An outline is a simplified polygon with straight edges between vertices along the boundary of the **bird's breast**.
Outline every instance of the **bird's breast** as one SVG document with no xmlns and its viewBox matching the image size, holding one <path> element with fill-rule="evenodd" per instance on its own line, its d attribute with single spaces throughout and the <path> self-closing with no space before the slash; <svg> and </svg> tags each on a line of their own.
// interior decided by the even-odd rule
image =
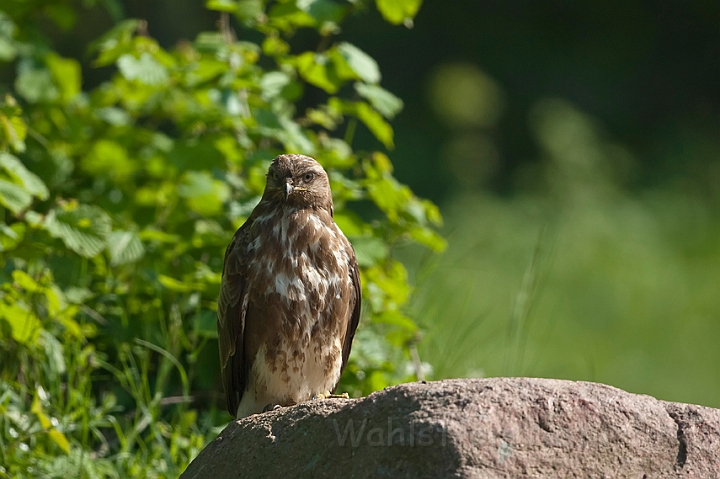
<svg viewBox="0 0 720 479">
<path fill-rule="evenodd" d="M 311 333 L 321 327 L 331 318 L 337 317 L 348 318 L 347 296 L 342 293 L 350 288 L 349 260 L 344 237 L 334 223 L 313 212 L 292 210 L 282 214 L 258 219 L 256 237 L 249 243 L 248 253 L 256 259 L 251 262 L 255 279 L 249 296 L 255 307 L 264 309 L 267 315 L 282 323 L 284 329 L 290 328 L 301 334 Z"/>
</svg>

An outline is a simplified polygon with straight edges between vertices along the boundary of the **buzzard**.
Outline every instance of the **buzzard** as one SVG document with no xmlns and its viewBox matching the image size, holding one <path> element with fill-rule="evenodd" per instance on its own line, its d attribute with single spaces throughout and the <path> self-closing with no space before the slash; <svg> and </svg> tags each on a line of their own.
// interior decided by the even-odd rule
<svg viewBox="0 0 720 479">
<path fill-rule="evenodd" d="M 318 162 L 308 156 L 289 154 L 276 157 L 268 170 L 266 186 L 261 200 L 244 224 L 238 229 L 226 251 L 218 307 L 218 334 L 222 377 L 229 413 L 239 419 L 272 407 L 292 405 L 316 397 L 327 397 L 335 390 L 347 362 L 360 314 L 361 292 L 358 265 L 353 248 L 333 219 L 333 203 L 327 174 Z"/>
</svg>

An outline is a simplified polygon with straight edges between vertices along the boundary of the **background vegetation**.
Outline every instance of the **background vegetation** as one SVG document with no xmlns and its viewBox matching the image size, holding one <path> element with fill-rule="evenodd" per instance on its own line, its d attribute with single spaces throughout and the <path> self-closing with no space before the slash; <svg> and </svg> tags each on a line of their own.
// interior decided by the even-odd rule
<svg viewBox="0 0 720 479">
<path fill-rule="evenodd" d="M 414 377 L 412 357 L 418 326 L 400 310 L 410 294 L 406 270 L 390 253 L 396 244 L 410 241 L 440 251 L 445 241 L 431 228 L 441 223 L 436 205 L 418 198 L 392 176 L 392 164 L 384 152 L 352 150 L 354 130 L 365 127 L 387 148 L 393 148 L 393 132 L 387 121 L 400 111 L 403 102 L 381 86 L 378 64 L 358 47 L 336 37 L 341 21 L 366 5 L 325 1 L 305 2 L 209 1 L 220 28 L 166 49 L 151 37 L 145 20 L 121 20 L 87 48 L 94 68 L 111 67 L 98 86 L 84 85 L 79 60 L 58 54 L 47 31 L 73 29 L 84 7 L 59 0 L 5 3 L 0 14 L 0 60 L 7 63 L 5 91 L 0 106 L 0 245 L 2 264 L 0 279 L 0 477 L 176 477 L 229 419 L 218 382 L 216 305 L 225 246 L 259 200 L 270 161 L 284 151 L 314 155 L 330 172 L 337 221 L 356 247 L 365 301 L 363 324 L 341 387 L 356 396 Z M 417 2 L 376 3 L 389 22 L 400 23 L 417 11 Z M 299 27 L 315 31 L 318 49 L 294 51 L 288 41 Z M 309 87 L 322 92 L 322 101 L 304 99 Z M 122 5 L 107 1 L 103 8 L 119 17 Z"/>
<path fill-rule="evenodd" d="M 398 77 L 386 73 L 387 88 L 402 92 L 407 108 L 397 121 L 394 159 L 398 176 L 441 205 L 449 247 L 432 274 L 422 276 L 412 311 L 427 333 L 420 345 L 420 356 L 435 367 L 435 377 L 518 375 L 597 381 L 664 399 L 720 407 L 720 189 L 720 23 L 716 2 L 532 2 L 516 2 L 459 2 L 451 9 L 439 2 L 426 2 L 406 36 L 391 30 L 382 40 L 392 48 L 363 44 L 382 65 L 395 65 Z"/>
<path fill-rule="evenodd" d="M 341 226 L 352 238 L 362 262 L 366 311 L 343 387 L 356 395 L 424 373 L 429 377 L 523 375 L 598 381 L 665 399 L 720 407 L 720 103 L 720 19 L 715 1 L 648 2 L 424 1 L 393 2 L 218 0 L 203 4 L 192 0 L 8 1 L 0 9 L 0 84 L 4 100 L 0 121 L 0 196 L 2 200 L 0 332 L 0 475 L 175 476 L 227 420 L 217 378 L 213 312 L 222 247 L 257 199 L 267 161 L 284 149 L 314 154 L 331 170 Z M 447 249 L 429 226 L 439 222 L 439 212 L 400 184 L 441 206 Z"/>
</svg>

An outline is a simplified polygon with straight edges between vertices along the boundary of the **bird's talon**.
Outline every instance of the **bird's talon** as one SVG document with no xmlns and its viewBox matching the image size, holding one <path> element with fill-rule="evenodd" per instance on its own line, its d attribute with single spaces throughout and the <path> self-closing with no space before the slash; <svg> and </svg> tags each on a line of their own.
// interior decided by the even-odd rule
<svg viewBox="0 0 720 479">
<path fill-rule="evenodd" d="M 281 408 L 282 406 L 278 404 L 272 405 L 274 404 L 269 404 L 264 407 L 262 412 L 264 413 L 265 412 L 277 410 Z"/>
<path fill-rule="evenodd" d="M 348 393 L 334 394 L 332 394 L 328 391 L 323 392 L 325 393 L 320 393 L 312 397 L 312 400 L 325 399 L 334 398 L 338 398 L 349 399 L 349 397 Z"/>
</svg>

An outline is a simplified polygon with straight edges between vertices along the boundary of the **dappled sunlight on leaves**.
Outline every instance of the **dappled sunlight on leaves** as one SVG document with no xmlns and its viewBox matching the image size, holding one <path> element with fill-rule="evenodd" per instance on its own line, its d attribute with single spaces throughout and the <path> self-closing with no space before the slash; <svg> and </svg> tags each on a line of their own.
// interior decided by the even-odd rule
<svg viewBox="0 0 720 479">
<path fill-rule="evenodd" d="M 167 50 L 150 35 L 154 27 L 141 20 L 124 20 L 89 46 L 96 67 L 107 67 L 108 80 L 85 92 L 79 61 L 53 53 L 32 15 L 0 16 L 0 60 L 16 66 L 15 87 L 0 103 L 0 356 L 4 368 L 0 380 L 0 475 L 30 474 L 45 477 L 175 477 L 226 422 L 220 387 L 215 321 L 224 249 L 260 199 L 269 162 L 281 152 L 313 155 L 330 173 L 337 221 L 356 245 L 366 303 L 354 351 L 340 389 L 359 395 L 414 377 L 409 348 L 417 341 L 418 327 L 404 309 L 412 291 L 405 268 L 395 257 L 396 246 L 413 242 L 440 252 L 446 244 L 435 228 L 442 223 L 438 208 L 393 178 L 391 159 L 383 152 L 353 150 L 354 129 L 364 128 L 387 148 L 393 148 L 393 131 L 388 121 L 401 112 L 403 101 L 381 87 L 379 64 L 359 47 L 335 38 L 341 22 L 363 4 L 297 0 L 277 3 L 245 0 L 207 2 L 208 7 L 231 15 L 255 33 L 244 40 L 221 16 L 220 31 L 202 33 Z M 41 8 L 63 29 L 75 22 L 75 10 L 63 1 L 31 1 L 25 7 Z M 296 51 L 290 47 L 295 32 L 307 27 L 322 37 L 318 50 Z M 405 22 L 417 13 L 418 1 L 395 6 L 377 2 L 382 14 Z M 379 214 L 359 214 L 354 204 L 372 204 Z"/>
</svg>

